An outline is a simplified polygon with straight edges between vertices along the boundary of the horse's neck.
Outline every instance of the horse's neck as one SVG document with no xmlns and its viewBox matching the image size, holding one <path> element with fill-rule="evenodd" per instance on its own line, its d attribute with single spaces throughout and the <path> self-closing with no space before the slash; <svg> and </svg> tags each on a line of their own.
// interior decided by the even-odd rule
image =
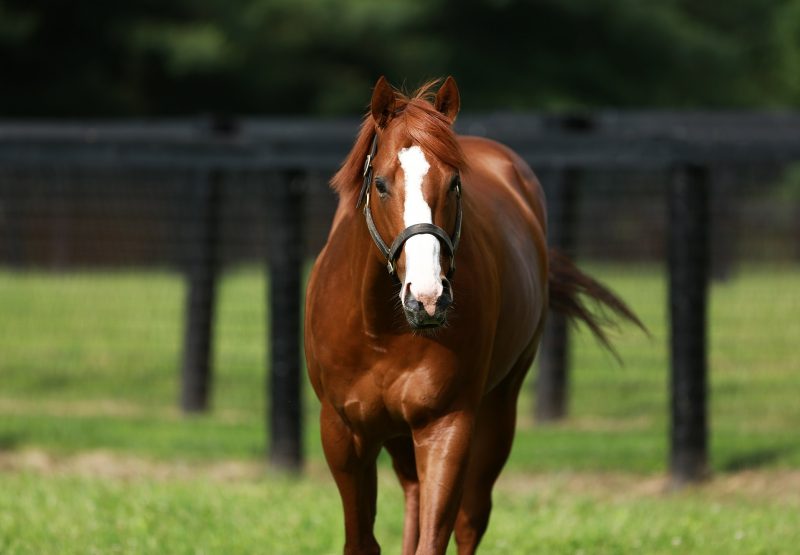
<svg viewBox="0 0 800 555">
<path fill-rule="evenodd" d="M 375 334 L 391 329 L 396 325 L 397 317 L 396 297 L 398 290 L 397 281 L 388 274 L 385 263 L 379 257 L 375 246 L 367 230 L 365 220 L 359 212 L 350 217 L 340 220 L 339 225 L 343 225 L 342 234 L 349 239 L 347 263 L 351 266 L 347 269 L 349 276 L 353 276 L 352 283 L 353 290 L 351 298 L 358 304 L 366 331 Z"/>
</svg>

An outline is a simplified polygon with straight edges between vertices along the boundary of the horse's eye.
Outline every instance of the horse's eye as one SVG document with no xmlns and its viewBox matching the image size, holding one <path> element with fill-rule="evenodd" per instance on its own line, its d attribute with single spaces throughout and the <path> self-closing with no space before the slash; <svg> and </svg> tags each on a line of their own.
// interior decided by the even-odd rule
<svg viewBox="0 0 800 555">
<path fill-rule="evenodd" d="M 460 175 L 457 174 L 452 178 L 449 189 L 451 191 L 456 191 L 460 189 L 461 184 Z"/>
<path fill-rule="evenodd" d="M 375 186 L 378 192 L 382 196 L 388 195 L 388 187 L 385 178 L 381 177 L 375 177 Z"/>
</svg>

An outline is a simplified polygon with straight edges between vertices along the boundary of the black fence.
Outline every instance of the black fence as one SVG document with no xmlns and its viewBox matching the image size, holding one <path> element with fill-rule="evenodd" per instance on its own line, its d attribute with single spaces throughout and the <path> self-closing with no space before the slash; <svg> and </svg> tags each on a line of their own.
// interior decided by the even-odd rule
<svg viewBox="0 0 800 555">
<path fill-rule="evenodd" d="M 189 283 L 183 349 L 181 406 L 189 413 L 207 408 L 212 378 L 213 326 L 217 276 L 226 265 L 266 260 L 270 269 L 270 419 L 270 457 L 278 466 L 297 467 L 301 462 L 300 307 L 303 262 L 323 245 L 336 200 L 325 183 L 349 150 L 356 132 L 358 121 L 266 120 L 194 120 L 149 122 L 39 123 L 0 123 L 0 264 L 12 268 L 51 268 L 142 266 L 179 268 Z M 723 280 L 743 258 L 800 259 L 800 202 L 767 202 L 754 184 L 775 183 L 791 163 L 800 159 L 800 116 L 792 114 L 660 113 L 606 113 L 548 116 L 510 114 L 459 118 L 459 132 L 491 137 L 512 147 L 535 168 L 548 193 L 552 244 L 581 259 L 667 261 L 670 276 L 672 412 L 670 468 L 678 481 L 703 477 L 707 464 L 707 286 L 711 275 Z M 568 332 L 565 321 L 551 317 L 541 353 L 536 392 L 536 418 L 543 422 L 565 416 L 569 389 Z"/>
</svg>

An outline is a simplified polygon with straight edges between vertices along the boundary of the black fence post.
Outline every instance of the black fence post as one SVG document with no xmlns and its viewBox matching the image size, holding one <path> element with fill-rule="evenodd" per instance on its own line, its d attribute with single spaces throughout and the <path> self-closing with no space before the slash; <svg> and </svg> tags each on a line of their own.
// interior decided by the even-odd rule
<svg viewBox="0 0 800 555">
<path fill-rule="evenodd" d="M 565 418 L 568 412 L 569 352 L 569 331 L 567 319 L 561 314 L 549 312 L 539 351 L 539 366 L 536 384 L 535 419 L 541 423 L 556 421 Z M 576 204 L 578 183 L 580 179 L 580 170 L 573 168 L 561 168 L 553 172 L 546 186 L 548 213 L 548 245 L 570 256 L 574 255 L 576 218 Z"/>
<path fill-rule="evenodd" d="M 677 169 L 671 181 L 669 196 L 669 294 L 671 333 L 671 433 L 670 471 L 673 485 L 702 480 L 708 476 L 707 366 L 707 297 L 709 274 L 709 183 L 707 167 L 687 166 Z"/>
<path fill-rule="evenodd" d="M 187 266 L 188 285 L 182 371 L 181 376 L 181 409 L 188 413 L 208 410 L 210 393 L 213 329 L 218 263 L 217 247 L 219 227 L 220 173 L 216 171 L 202 171 L 197 176 L 191 192 L 191 217 Z"/>
<path fill-rule="evenodd" d="M 276 468 L 298 472 L 302 466 L 302 409 L 300 343 L 301 293 L 303 253 L 303 188 L 302 175 L 297 172 L 289 172 L 270 182 L 268 195 L 269 235 L 269 274 L 270 292 L 269 296 L 270 376 L 268 380 L 269 410 L 269 461 Z"/>
</svg>

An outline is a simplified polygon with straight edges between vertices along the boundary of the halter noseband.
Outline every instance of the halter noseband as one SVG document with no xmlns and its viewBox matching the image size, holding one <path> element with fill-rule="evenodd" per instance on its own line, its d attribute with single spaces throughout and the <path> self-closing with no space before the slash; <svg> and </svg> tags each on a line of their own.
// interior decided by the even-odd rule
<svg viewBox="0 0 800 555">
<path fill-rule="evenodd" d="M 370 208 L 370 186 L 373 176 L 373 161 L 377 151 L 378 136 L 375 132 L 370 151 L 365 160 L 363 175 L 363 183 L 357 200 L 356 209 L 364 202 L 364 213 L 367 226 L 372 239 L 387 261 L 387 269 L 390 275 L 396 276 L 396 262 L 406 241 L 415 235 L 430 234 L 437 238 L 447 251 L 450 258 L 450 263 L 446 278 L 451 279 L 455 271 L 455 254 L 460 241 L 462 220 L 461 189 L 460 180 L 456 184 L 455 190 L 457 202 L 455 228 L 451 238 L 443 228 L 430 223 L 420 223 L 409 226 L 399 233 L 389 247 L 383 240 L 375 225 Z"/>
</svg>

